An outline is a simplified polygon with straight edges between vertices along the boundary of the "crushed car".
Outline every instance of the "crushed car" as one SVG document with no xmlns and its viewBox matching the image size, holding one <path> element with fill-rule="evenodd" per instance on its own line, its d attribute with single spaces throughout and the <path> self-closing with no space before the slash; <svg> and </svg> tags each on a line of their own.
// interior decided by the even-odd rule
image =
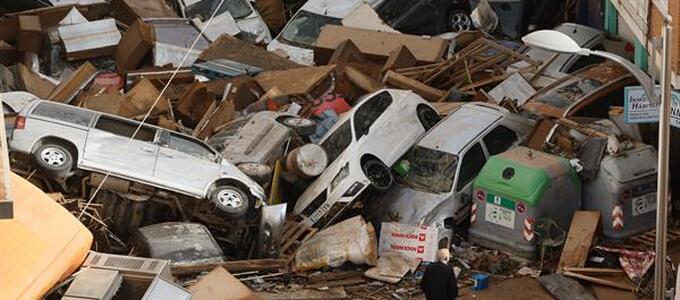
<svg viewBox="0 0 680 300">
<path fill-rule="evenodd" d="M 208 199 L 227 217 L 233 218 L 242 216 L 252 208 L 260 206 L 265 197 L 262 187 L 256 183 L 204 142 L 183 134 L 111 115 L 49 101 L 38 100 L 30 104 L 16 117 L 15 126 L 9 138 L 9 151 L 29 155 L 42 171 L 51 176 L 60 177 L 68 176 L 71 171 L 75 169 L 106 173 L 110 172 L 111 176 L 140 182 L 150 186 L 197 198 Z"/>
<path fill-rule="evenodd" d="M 283 156 L 287 143 L 295 134 L 304 137 L 314 133 L 316 129 L 316 125 L 314 121 L 285 113 L 269 111 L 261 111 L 235 120 L 210 138 L 207 143 L 221 153 L 224 158 L 234 164 L 253 163 L 270 165 Z"/>
<path fill-rule="evenodd" d="M 227 1 L 211 0 L 175 0 L 179 11 L 183 17 L 192 19 L 197 18 L 202 22 L 206 22 L 217 8 L 214 18 L 206 32 L 215 32 L 207 38 L 213 42 L 217 37 L 223 33 L 230 34 L 230 17 L 235 22 L 238 28 L 231 28 L 231 30 L 242 31 L 243 38 L 254 43 L 269 43 L 272 39 L 271 34 L 266 24 L 257 11 L 248 0 L 231 0 Z M 216 7 L 221 3 L 221 7 Z"/>
<path fill-rule="evenodd" d="M 302 219 L 301 224 L 321 228 L 329 224 L 366 189 L 370 187 L 375 190 L 386 191 L 394 181 L 390 168 L 413 144 L 423 133 L 434 126 L 440 119 L 438 114 L 432 106 L 420 96 L 411 91 L 391 89 L 384 89 L 368 95 L 342 116 L 321 141 L 320 145 L 328 155 L 328 167 L 305 191 L 297 200 L 293 212 Z"/>
<path fill-rule="evenodd" d="M 500 153 L 522 142 L 533 127 L 534 121 L 512 113 L 502 107 L 492 104 L 475 102 L 466 104 L 445 118 L 429 131 L 403 156 L 398 165 L 402 166 L 405 174 L 397 177 L 397 183 L 388 191 L 379 197 L 368 202 L 365 212 L 373 217 L 376 227 L 383 222 L 397 222 L 407 224 L 435 225 L 439 229 L 450 229 L 455 225 L 460 223 L 468 216 L 472 194 L 472 182 L 489 157 Z"/>
</svg>

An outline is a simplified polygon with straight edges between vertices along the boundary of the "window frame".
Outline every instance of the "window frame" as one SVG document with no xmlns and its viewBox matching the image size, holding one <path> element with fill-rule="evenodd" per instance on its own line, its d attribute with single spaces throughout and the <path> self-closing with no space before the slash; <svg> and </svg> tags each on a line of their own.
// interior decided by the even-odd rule
<svg viewBox="0 0 680 300">
<path fill-rule="evenodd" d="M 100 114 L 92 125 L 92 129 L 103 131 L 116 136 L 125 138 L 130 139 L 132 135 L 136 129 L 140 124 L 126 119 L 108 115 Z M 158 134 L 159 130 L 148 125 L 142 124 L 140 130 L 137 134 L 133 139 L 134 140 L 147 143 L 156 144 L 158 140 Z M 122 134 L 109 130 L 98 127 L 99 123 L 103 119 L 109 120 L 131 126 L 134 130 L 129 135 Z M 141 138 L 139 134 L 142 130 L 151 130 L 153 134 L 151 139 Z"/>
<path fill-rule="evenodd" d="M 486 148 L 487 157 L 494 155 L 496 155 L 508 150 L 520 140 L 520 137 L 515 130 L 514 130 L 508 126 L 502 123 L 497 123 L 492 129 L 485 133 L 483 137 L 482 136 L 481 141 L 484 145 L 485 150 Z M 500 128 L 504 128 L 510 131 L 514 136 L 513 142 L 509 144 L 504 150 L 497 153 L 492 154 L 490 148 L 486 139 L 496 130 Z M 505 133 L 501 135 L 502 137 L 503 135 L 508 133 Z M 498 145 L 494 145 L 492 146 L 496 146 Z"/>
<path fill-rule="evenodd" d="M 365 100 L 356 110 L 351 117 L 352 125 L 355 138 L 359 139 L 370 132 L 370 129 L 375 123 L 385 112 L 394 102 L 393 98 L 389 92 L 383 91 Z M 377 101 L 383 100 L 388 101 L 387 105 L 378 113 L 376 117 L 371 120 L 369 125 L 364 129 L 366 129 L 365 134 L 358 126 L 357 118 L 362 109 L 370 109 L 366 106 L 375 103 L 377 108 Z"/>
<path fill-rule="evenodd" d="M 197 139 L 191 138 L 191 137 L 174 132 L 163 130 L 161 134 L 160 142 L 160 146 L 171 150 L 177 152 L 190 156 L 197 159 L 215 162 L 220 162 L 221 154 L 206 144 Z M 214 158 L 212 159 L 206 157 L 202 157 L 191 154 L 181 150 L 170 147 L 170 141 L 172 136 L 175 136 L 180 139 L 186 140 L 198 145 L 205 150 L 210 153 Z"/>
<path fill-rule="evenodd" d="M 473 181 L 476 176 L 474 176 L 467 182 L 461 186 L 461 174 L 465 160 L 468 155 L 477 144 L 481 150 L 481 152 L 484 157 L 484 162 L 482 163 L 482 167 L 488 160 L 489 155 L 485 146 L 481 140 L 476 140 L 478 141 L 473 142 L 470 146 L 466 148 L 463 155 L 460 156 L 460 159 L 457 172 L 456 171 L 455 189 L 454 189 L 456 193 L 461 192 L 466 185 Z M 481 167 L 478 169 L 481 170 Z M 477 174 L 479 174 L 479 170 Z"/>
</svg>

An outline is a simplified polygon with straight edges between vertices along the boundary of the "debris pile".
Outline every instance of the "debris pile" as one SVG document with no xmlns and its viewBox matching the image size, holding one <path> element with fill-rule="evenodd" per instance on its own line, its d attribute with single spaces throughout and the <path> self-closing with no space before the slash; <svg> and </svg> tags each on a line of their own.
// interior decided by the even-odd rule
<svg viewBox="0 0 680 300">
<path fill-rule="evenodd" d="M 1 143 L 6 199 L 0 199 L 0 238 L 0 289 L 16 299 L 425 299 L 420 283 L 424 273 L 438 262 L 437 251 L 448 248 L 461 297 L 499 299 L 529 298 L 594 299 L 602 292 L 643 297 L 652 294 L 654 267 L 664 267 L 674 283 L 673 259 L 680 249 L 678 228 L 668 232 L 671 257 L 665 266 L 654 266 L 657 166 L 654 125 L 631 119 L 631 102 L 640 88 L 634 76 L 615 62 L 604 62 L 523 44 L 520 37 L 536 29 L 554 28 L 584 47 L 622 52 L 621 41 L 582 24 L 574 1 L 535 7 L 523 1 L 344 1 L 93 0 L 89 1 L 26 1 L 26 5 L 0 5 L 0 93 L 6 130 Z M 564 16 L 559 23 L 535 24 L 541 14 Z"/>
</svg>

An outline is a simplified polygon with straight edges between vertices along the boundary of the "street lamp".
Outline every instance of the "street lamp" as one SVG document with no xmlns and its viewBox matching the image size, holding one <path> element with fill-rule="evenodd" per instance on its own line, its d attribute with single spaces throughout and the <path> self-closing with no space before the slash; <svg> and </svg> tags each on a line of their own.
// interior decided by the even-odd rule
<svg viewBox="0 0 680 300">
<path fill-rule="evenodd" d="M 526 45 L 545 50 L 559 53 L 600 56 L 613 61 L 624 67 L 637 79 L 644 90 L 648 100 L 653 104 L 660 104 L 658 154 L 657 201 L 655 259 L 655 289 L 654 298 L 658 300 L 665 299 L 666 285 L 665 267 L 666 247 L 667 212 L 668 178 L 669 170 L 668 166 L 670 110 L 671 92 L 670 51 L 672 29 L 670 16 L 666 16 L 663 34 L 663 57 L 661 77 L 661 99 L 655 96 L 654 89 L 654 80 L 634 64 L 627 60 L 613 53 L 582 48 L 572 39 L 564 33 L 552 30 L 543 30 L 532 32 L 521 39 Z"/>
<path fill-rule="evenodd" d="M 553 52 L 569 54 L 577 54 L 585 56 L 593 55 L 603 57 L 613 61 L 624 67 L 637 79 L 644 90 L 647 97 L 652 104 L 659 104 L 658 99 L 655 95 L 654 90 L 654 80 L 637 66 L 631 62 L 624 58 L 615 54 L 607 52 L 582 48 L 569 36 L 561 32 L 553 30 L 539 30 L 526 35 L 521 39 L 525 44 L 532 47 Z"/>
</svg>

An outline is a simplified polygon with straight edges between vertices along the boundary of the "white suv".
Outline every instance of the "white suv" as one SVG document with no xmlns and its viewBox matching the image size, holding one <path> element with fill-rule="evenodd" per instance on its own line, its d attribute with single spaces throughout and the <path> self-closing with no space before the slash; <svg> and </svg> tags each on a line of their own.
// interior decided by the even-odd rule
<svg viewBox="0 0 680 300">
<path fill-rule="evenodd" d="M 46 174 L 58 177 L 67 176 L 74 168 L 105 173 L 110 171 L 112 176 L 123 178 L 194 197 L 209 199 L 226 217 L 241 217 L 251 208 L 259 207 L 265 195 L 262 187 L 245 175 L 231 163 L 223 159 L 219 153 L 203 142 L 192 137 L 151 125 L 142 125 L 131 141 L 130 138 L 139 126 L 138 122 L 103 113 L 49 101 L 38 100 L 25 107 L 16 119 L 14 128 L 9 139 L 9 150 L 30 155 L 41 170 Z"/>
</svg>

